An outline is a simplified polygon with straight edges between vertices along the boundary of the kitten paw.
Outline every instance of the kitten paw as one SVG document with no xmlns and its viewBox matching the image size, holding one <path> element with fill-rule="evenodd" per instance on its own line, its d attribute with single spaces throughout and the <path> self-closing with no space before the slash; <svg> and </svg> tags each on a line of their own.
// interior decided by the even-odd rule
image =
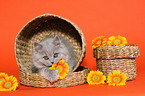
<svg viewBox="0 0 145 96">
<path fill-rule="evenodd" d="M 44 78 L 48 80 L 52 83 L 53 83 L 53 82 L 58 80 L 59 74 L 57 70 L 50 70 L 48 67 L 46 68 L 41 69 L 40 73 Z"/>
</svg>

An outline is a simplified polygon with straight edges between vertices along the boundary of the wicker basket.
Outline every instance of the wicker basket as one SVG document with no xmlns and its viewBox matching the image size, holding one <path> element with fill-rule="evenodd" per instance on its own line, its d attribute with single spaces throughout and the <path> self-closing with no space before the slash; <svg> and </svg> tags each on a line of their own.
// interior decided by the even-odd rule
<svg viewBox="0 0 145 96">
<path fill-rule="evenodd" d="M 46 14 L 35 18 L 29 22 L 23 27 L 19 33 L 16 38 L 15 45 L 16 61 L 17 59 L 18 66 L 20 70 L 19 75 L 20 79 L 20 83 L 28 86 L 41 87 L 62 87 L 73 86 L 85 83 L 86 81 L 86 75 L 89 71 L 89 68 L 84 67 L 80 69 L 76 72 L 72 72 L 64 79 L 59 81 L 52 84 L 47 80 L 43 78 L 40 74 L 32 73 L 32 69 L 31 71 L 32 65 L 32 61 L 33 45 L 34 41 L 40 42 L 47 37 L 57 35 L 67 40 L 68 42 L 72 47 L 75 53 L 76 59 L 77 59 L 77 63 L 73 71 L 75 71 L 79 66 L 83 60 L 86 50 L 86 45 L 84 36 L 82 32 L 78 27 L 77 25 L 70 21 L 62 17 L 55 15 L 50 14 Z M 75 76 L 76 78 L 73 77 Z"/>
<path fill-rule="evenodd" d="M 127 80 L 132 80 L 136 78 L 136 64 L 135 57 L 141 56 L 140 55 L 138 46 L 134 45 L 130 45 L 128 46 L 109 46 L 99 47 L 95 49 L 94 50 L 94 58 L 96 58 L 97 65 L 97 69 L 103 72 L 106 77 L 109 73 L 110 73 L 115 70 L 120 70 L 120 71 L 125 73 L 127 76 Z"/>
<path fill-rule="evenodd" d="M 39 74 L 34 73 L 24 72 L 20 70 L 19 73 L 19 75 L 20 83 L 24 85 L 36 87 L 43 87 L 41 88 L 50 87 L 63 87 L 74 86 L 86 83 L 86 78 L 88 74 L 90 69 L 88 67 L 84 67 L 80 66 L 75 72 L 68 73 L 68 75 L 63 80 L 59 80 L 54 83 L 53 84 L 49 82 L 49 81 L 45 79 Z"/>
</svg>

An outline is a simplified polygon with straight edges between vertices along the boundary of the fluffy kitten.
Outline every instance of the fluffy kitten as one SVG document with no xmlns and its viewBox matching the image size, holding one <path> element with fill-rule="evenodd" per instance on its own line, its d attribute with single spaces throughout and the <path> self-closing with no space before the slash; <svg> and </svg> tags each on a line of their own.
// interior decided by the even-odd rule
<svg viewBox="0 0 145 96">
<path fill-rule="evenodd" d="M 32 68 L 32 72 L 41 74 L 43 77 L 47 79 L 51 82 L 53 82 L 57 80 L 59 75 L 57 70 L 50 70 L 49 67 L 53 64 L 57 64 L 60 59 L 64 59 L 67 64 L 68 62 L 69 68 L 69 72 L 73 72 L 72 71 L 76 65 L 77 63 L 73 49 L 65 39 L 61 38 L 56 35 L 55 37 L 51 37 L 47 38 L 41 42 L 40 43 L 36 42 L 34 42 L 34 50 L 32 58 L 32 60 L 34 67 Z"/>
</svg>

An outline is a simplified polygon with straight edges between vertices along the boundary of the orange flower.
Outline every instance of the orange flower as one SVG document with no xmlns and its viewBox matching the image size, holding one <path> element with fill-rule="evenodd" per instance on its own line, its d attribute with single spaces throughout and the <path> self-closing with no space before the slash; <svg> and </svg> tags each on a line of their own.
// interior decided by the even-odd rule
<svg viewBox="0 0 145 96">
<path fill-rule="evenodd" d="M 107 79 L 108 81 L 106 82 L 110 85 L 114 85 L 113 86 L 117 85 L 118 86 L 122 85 L 126 85 L 126 81 L 127 77 L 124 73 L 119 73 L 121 72 L 116 70 L 114 71 L 112 72 L 114 73 L 109 73 Z"/>
<path fill-rule="evenodd" d="M 48 69 L 54 70 L 58 70 L 59 75 L 58 79 L 62 79 L 66 77 L 68 72 L 69 72 L 69 67 L 67 63 L 66 64 L 64 59 L 61 59 L 57 64 L 53 64 L 52 67 L 51 67 Z"/>
<path fill-rule="evenodd" d="M 102 72 L 97 70 L 98 71 L 90 71 L 90 73 L 88 75 L 87 80 L 88 84 L 93 85 L 104 84 L 105 82 L 104 81 L 106 80 L 106 76 L 104 76 Z"/>
<path fill-rule="evenodd" d="M 92 48 L 95 49 L 97 47 L 101 46 L 101 47 L 105 45 L 106 45 L 106 41 L 107 41 L 105 37 L 103 36 L 98 36 L 100 37 L 96 37 L 93 41 L 92 39 Z"/>
<path fill-rule="evenodd" d="M 16 78 L 11 75 L 12 76 L 7 77 L 9 76 L 6 76 L 4 81 L 0 82 L 0 91 L 13 91 L 11 90 L 15 91 L 18 86 L 18 82 Z"/>
</svg>

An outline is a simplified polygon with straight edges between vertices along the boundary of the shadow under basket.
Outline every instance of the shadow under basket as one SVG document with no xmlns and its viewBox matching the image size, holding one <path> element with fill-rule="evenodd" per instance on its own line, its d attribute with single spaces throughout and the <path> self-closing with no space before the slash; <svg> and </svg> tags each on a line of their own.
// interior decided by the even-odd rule
<svg viewBox="0 0 145 96">
<path fill-rule="evenodd" d="M 79 85 L 85 83 L 86 83 L 87 73 L 88 75 L 89 69 L 90 68 L 84 67 L 79 67 L 85 56 L 86 49 L 86 45 L 85 38 L 82 32 L 76 24 L 72 22 L 67 19 L 56 15 L 49 14 L 45 14 L 35 18 L 26 24 L 20 31 L 16 38 L 15 45 L 15 51 L 17 63 L 20 70 L 19 73 L 20 83 L 24 85 L 38 87 L 63 87 Z M 54 37 L 55 35 L 59 35 L 58 36 L 63 38 L 68 41 L 68 42 L 71 46 L 72 47 L 76 57 L 77 63 L 75 67 L 71 73 L 68 73 L 67 77 L 61 80 L 59 80 L 53 83 L 51 83 L 47 80 L 43 78 L 40 74 L 32 73 L 32 63 L 33 45 L 34 41 L 39 42 L 40 42 L 46 38 L 52 36 Z"/>
<path fill-rule="evenodd" d="M 109 46 L 99 47 L 95 49 L 94 50 L 94 58 L 96 58 L 97 68 L 97 70 L 102 71 L 106 77 L 109 73 L 110 73 L 115 70 L 119 70 L 120 72 L 124 72 L 126 74 L 127 78 L 127 80 L 134 80 L 136 77 L 136 63 L 135 58 L 140 56 L 139 50 L 138 46 L 134 45 L 130 45 L 126 46 Z"/>
</svg>

